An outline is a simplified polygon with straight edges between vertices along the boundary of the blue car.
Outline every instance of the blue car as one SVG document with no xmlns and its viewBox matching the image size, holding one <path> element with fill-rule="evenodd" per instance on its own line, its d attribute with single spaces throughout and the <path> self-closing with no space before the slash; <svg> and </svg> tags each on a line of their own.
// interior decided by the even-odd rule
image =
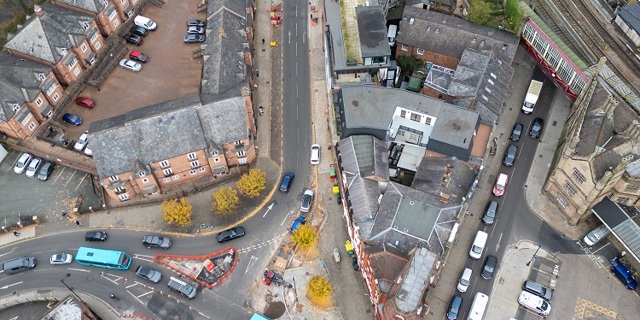
<svg viewBox="0 0 640 320">
<path fill-rule="evenodd" d="M 612 273 L 614 273 L 625 286 L 628 290 L 635 290 L 638 285 L 637 281 L 631 272 L 620 262 L 618 257 L 614 257 L 610 262 L 612 266 L 610 269 Z"/>
<path fill-rule="evenodd" d="M 291 184 L 295 176 L 293 172 L 286 172 L 282 178 L 279 188 L 279 191 L 286 193 L 288 192 Z"/>
<path fill-rule="evenodd" d="M 453 320 L 457 319 L 463 299 L 459 296 L 455 295 L 451 300 L 448 310 L 447 315 L 447 319 L 452 320 Z"/>
<path fill-rule="evenodd" d="M 292 233 L 296 230 L 302 225 L 306 223 L 306 218 L 303 216 L 299 216 L 294 222 L 291 227 L 290 229 L 290 233 Z"/>
<path fill-rule="evenodd" d="M 65 113 L 62 118 L 62 120 L 66 122 L 76 126 L 80 126 L 83 122 L 82 118 L 79 117 L 79 116 L 69 113 Z"/>
</svg>

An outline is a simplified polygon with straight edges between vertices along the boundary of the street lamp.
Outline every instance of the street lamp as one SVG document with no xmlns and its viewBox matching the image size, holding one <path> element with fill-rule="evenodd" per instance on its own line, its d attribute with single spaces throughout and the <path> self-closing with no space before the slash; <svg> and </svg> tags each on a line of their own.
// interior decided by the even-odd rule
<svg viewBox="0 0 640 320">
<path fill-rule="evenodd" d="M 529 267 L 532 262 L 535 261 L 535 257 L 540 249 L 541 247 L 541 245 L 538 245 L 538 247 L 531 258 L 526 264 L 527 267 Z"/>
<path fill-rule="evenodd" d="M 83 315 L 87 316 L 88 319 L 96 320 L 96 317 L 91 313 L 87 313 L 86 309 L 84 308 L 89 309 L 87 304 L 73 291 L 73 288 L 69 287 L 64 281 L 65 278 L 68 278 L 72 275 L 69 273 L 67 273 L 64 278 L 60 279 L 60 280 L 65 287 L 72 293 L 74 297 L 80 301 L 83 305 L 81 308 Z"/>
</svg>

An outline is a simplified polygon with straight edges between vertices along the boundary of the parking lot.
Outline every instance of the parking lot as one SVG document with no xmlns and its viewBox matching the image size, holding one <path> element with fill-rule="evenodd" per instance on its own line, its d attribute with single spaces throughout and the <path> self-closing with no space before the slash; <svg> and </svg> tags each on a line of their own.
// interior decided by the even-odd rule
<svg viewBox="0 0 640 320">
<path fill-rule="evenodd" d="M 198 44 L 183 44 L 183 38 L 186 33 L 186 20 L 192 18 L 205 19 L 204 12 L 196 13 L 196 8 L 200 1 L 196 0 L 186 0 L 184 1 L 168 1 L 160 8 L 149 4 L 143 11 L 143 15 L 150 18 L 158 24 L 157 30 L 151 32 L 144 38 L 142 46 L 128 45 L 131 50 L 139 50 L 150 57 L 150 61 L 143 64 L 141 71 L 137 72 L 126 70 L 118 66 L 101 86 L 100 91 L 87 87 L 80 95 L 95 100 L 96 106 L 92 109 L 88 109 L 75 105 L 71 106 L 67 111 L 83 118 L 83 124 L 78 127 L 71 126 L 67 128 L 65 136 L 75 140 L 83 132 L 89 128 L 91 122 L 126 113 L 142 107 L 185 96 L 190 94 L 199 93 L 203 58 L 192 59 L 192 52 L 201 48 Z M 226 32 L 237 32 L 229 30 Z"/>
<path fill-rule="evenodd" d="M 94 192 L 91 176 L 83 172 L 56 165 L 48 181 L 41 181 L 36 178 L 29 178 L 24 174 L 18 175 L 14 173 L 13 166 L 21 153 L 11 151 L 0 164 L 0 199 L 2 199 L 2 210 L 0 210 L 0 216 L 3 220 L 3 225 L 9 226 L 14 225 L 18 220 L 18 216 L 29 217 L 33 215 L 37 215 L 47 221 L 54 219 L 62 219 L 61 212 L 69 212 L 79 195 L 83 196 L 81 211 L 86 210 L 90 206 L 94 208 L 101 208 L 101 202 L 100 187 Z"/>
</svg>

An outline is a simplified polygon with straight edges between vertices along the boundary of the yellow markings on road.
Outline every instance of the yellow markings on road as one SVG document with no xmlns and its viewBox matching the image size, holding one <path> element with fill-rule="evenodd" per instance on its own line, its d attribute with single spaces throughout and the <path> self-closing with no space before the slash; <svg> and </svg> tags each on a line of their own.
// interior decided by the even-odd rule
<svg viewBox="0 0 640 320">
<path fill-rule="evenodd" d="M 599 319 L 603 319 L 602 316 L 608 317 L 612 319 L 617 319 L 617 313 L 611 310 L 599 305 L 581 298 L 577 298 L 576 306 L 574 312 L 574 316 L 578 319 L 591 319 L 595 318 Z"/>
</svg>

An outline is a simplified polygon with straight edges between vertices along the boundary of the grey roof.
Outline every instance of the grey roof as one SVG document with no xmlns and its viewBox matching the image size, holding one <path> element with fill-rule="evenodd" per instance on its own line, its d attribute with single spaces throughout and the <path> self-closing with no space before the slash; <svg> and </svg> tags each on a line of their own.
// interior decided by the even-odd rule
<svg viewBox="0 0 640 320">
<path fill-rule="evenodd" d="M 41 91 L 39 86 L 43 79 L 51 72 L 51 68 L 28 60 L 22 59 L 4 52 L 0 52 L 0 119 L 6 121 L 12 118 L 14 114 L 13 107 L 14 103 L 21 105 L 24 101 L 32 102 Z"/>
<path fill-rule="evenodd" d="M 196 107 L 204 135 L 209 147 L 219 146 L 220 147 L 224 144 L 238 140 L 245 139 L 249 134 L 249 129 L 247 121 L 246 102 L 244 97 L 236 96 L 237 97 L 201 105 Z"/>
<path fill-rule="evenodd" d="M 357 6 L 355 8 L 358 27 L 358 34 L 360 42 L 360 50 L 363 58 L 372 57 L 391 56 L 391 49 L 388 42 L 387 37 L 386 19 L 385 19 L 382 6 Z"/>
<path fill-rule="evenodd" d="M 98 13 L 102 11 L 106 6 L 103 0 L 55 0 L 58 2 L 67 4 L 71 6 L 86 10 L 94 13 Z"/>
<path fill-rule="evenodd" d="M 620 205 L 615 203 L 608 198 L 605 197 L 602 201 L 594 206 L 591 210 L 609 229 L 613 231 L 614 236 L 618 239 L 633 257 L 640 263 L 640 227 L 634 219 L 636 212 L 632 212 L 634 208 Z"/>
<path fill-rule="evenodd" d="M 468 48 L 479 50 L 489 49 L 495 52 L 504 63 L 510 65 L 514 58 L 519 42 L 519 38 L 510 33 L 498 30 L 494 28 L 478 25 L 457 17 L 410 6 L 405 6 L 403 16 L 399 28 L 397 42 L 448 56 L 458 58 L 462 57 L 463 52 Z"/>
<path fill-rule="evenodd" d="M 247 86 L 248 74 L 245 62 L 244 54 L 249 48 L 249 44 L 246 39 L 246 32 L 247 24 L 244 1 L 221 1 L 217 0 L 207 2 L 207 37 L 202 46 L 204 50 L 204 62 L 201 87 L 201 96 L 203 104 L 218 100 L 241 95 L 241 88 Z"/>
<path fill-rule="evenodd" d="M 449 195 L 449 203 L 460 204 L 469 191 L 477 175 L 473 169 L 460 160 L 448 157 L 425 157 L 421 163 L 412 182 L 411 187 L 439 198 L 443 194 Z"/>
<path fill-rule="evenodd" d="M 496 54 L 490 50 L 485 50 L 479 51 L 468 47 L 464 51 L 448 89 L 448 94 L 456 97 L 453 103 L 462 107 L 478 111 L 484 123 L 492 125 L 496 121 L 501 113 L 503 104 L 510 93 L 510 87 L 513 74 L 513 68 L 508 64 L 497 58 Z"/>
<path fill-rule="evenodd" d="M 45 13 L 41 16 L 34 14 L 5 46 L 5 48 L 17 51 L 30 56 L 55 64 L 65 55 L 68 50 L 79 45 L 82 40 L 87 37 L 83 34 L 85 30 L 85 25 L 90 24 L 95 18 L 46 3 L 41 6 Z"/>
<path fill-rule="evenodd" d="M 387 150 L 384 141 L 377 139 L 371 136 L 363 135 L 355 135 L 339 141 L 338 146 L 341 159 L 341 170 L 350 175 L 359 175 L 365 178 L 369 177 L 377 180 L 388 181 L 389 176 L 388 171 Z"/>
<path fill-rule="evenodd" d="M 412 171 L 417 171 L 424 157 L 427 148 L 407 143 L 402 146 L 402 151 L 399 159 L 396 167 Z"/>
<path fill-rule="evenodd" d="M 640 3 L 637 2 L 618 8 L 617 14 L 630 28 L 634 30 L 638 33 L 640 33 Z"/>
<path fill-rule="evenodd" d="M 429 279 L 432 270 L 439 257 L 425 248 L 418 248 L 415 253 L 406 269 L 402 284 L 396 294 L 394 301 L 398 309 L 405 313 L 416 312 L 416 310 L 424 304 L 423 299 L 424 292 L 429 284 Z"/>
<path fill-rule="evenodd" d="M 640 161 L 636 160 L 628 164 L 625 169 L 629 175 L 636 178 L 640 177 Z"/>
</svg>

